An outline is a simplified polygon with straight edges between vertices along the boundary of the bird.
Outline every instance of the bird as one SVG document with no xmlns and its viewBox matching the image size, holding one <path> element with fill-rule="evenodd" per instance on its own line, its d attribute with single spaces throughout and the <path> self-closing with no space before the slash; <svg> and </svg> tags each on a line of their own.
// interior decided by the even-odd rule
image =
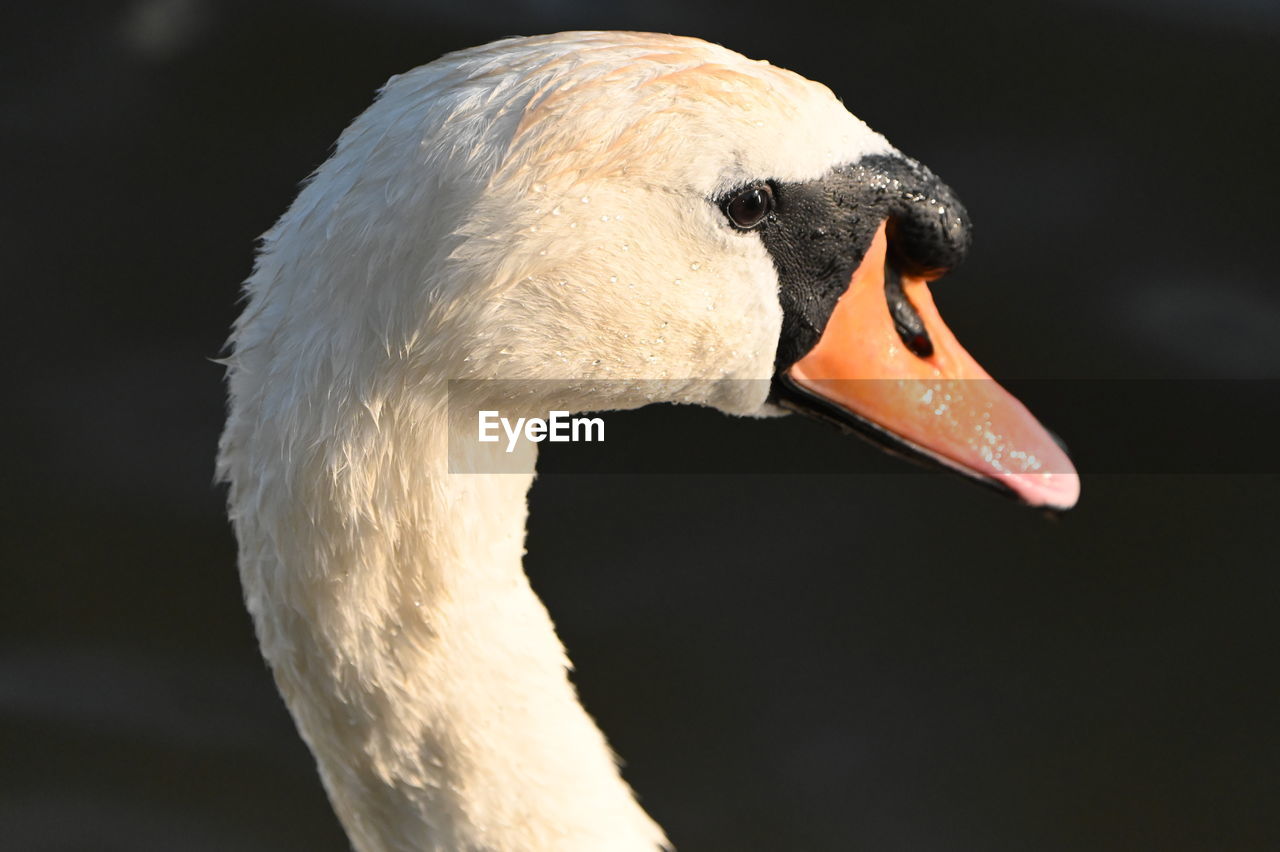
<svg viewBox="0 0 1280 852">
<path fill-rule="evenodd" d="M 229 404 L 216 462 L 237 540 L 239 576 L 261 651 L 353 847 L 361 852 L 437 850 L 657 850 L 672 846 L 620 775 L 615 756 L 569 682 L 569 658 L 522 568 L 527 504 L 537 446 L 473 441 L 477 409 L 520 415 L 634 409 L 655 401 L 704 405 L 735 416 L 812 415 L 904 455 L 957 471 L 1029 505 L 1061 512 L 1078 500 L 1079 477 L 1053 436 L 965 352 L 937 314 L 928 285 L 963 259 L 970 244 L 970 219 L 951 188 L 848 111 L 827 86 L 697 38 L 631 32 L 570 32 L 506 39 L 449 54 L 387 81 L 262 239 L 225 358 Z"/>
</svg>

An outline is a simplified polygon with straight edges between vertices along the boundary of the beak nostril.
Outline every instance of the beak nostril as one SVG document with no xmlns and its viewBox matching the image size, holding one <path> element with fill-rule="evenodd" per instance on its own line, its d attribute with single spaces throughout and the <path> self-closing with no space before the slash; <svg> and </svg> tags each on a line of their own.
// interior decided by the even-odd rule
<svg viewBox="0 0 1280 852">
<path fill-rule="evenodd" d="M 904 345 L 919 358 L 928 358 L 934 353 L 933 345 L 922 319 L 906 295 L 902 285 L 901 274 L 891 261 L 885 261 L 884 285 L 886 301 L 897 332 Z"/>
</svg>

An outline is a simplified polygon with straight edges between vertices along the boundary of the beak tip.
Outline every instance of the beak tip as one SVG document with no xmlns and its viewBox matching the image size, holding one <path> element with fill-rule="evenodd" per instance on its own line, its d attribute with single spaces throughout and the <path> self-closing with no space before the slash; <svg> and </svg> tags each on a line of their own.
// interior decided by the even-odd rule
<svg viewBox="0 0 1280 852">
<path fill-rule="evenodd" d="M 1033 474 L 1008 474 L 1004 477 L 1006 485 L 1026 504 L 1033 507 L 1049 509 L 1060 512 L 1073 508 L 1078 502 L 1081 490 L 1080 477 L 1076 471 Z"/>
</svg>

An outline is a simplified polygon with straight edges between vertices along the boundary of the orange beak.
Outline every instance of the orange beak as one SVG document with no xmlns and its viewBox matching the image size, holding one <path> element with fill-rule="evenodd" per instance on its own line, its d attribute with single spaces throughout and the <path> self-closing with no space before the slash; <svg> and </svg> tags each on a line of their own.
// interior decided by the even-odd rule
<svg viewBox="0 0 1280 852">
<path fill-rule="evenodd" d="M 886 265 L 888 241 L 883 222 L 815 347 L 781 375 L 790 392 L 843 420 L 908 451 L 1005 490 L 1029 505 L 1064 510 L 1078 502 L 1080 479 L 1066 453 L 1027 408 L 997 383 L 959 344 L 938 314 L 924 276 L 901 274 Z M 897 328 L 889 305 L 895 291 L 886 291 L 886 270 L 901 282 L 901 293 L 923 325 L 923 334 Z"/>
</svg>

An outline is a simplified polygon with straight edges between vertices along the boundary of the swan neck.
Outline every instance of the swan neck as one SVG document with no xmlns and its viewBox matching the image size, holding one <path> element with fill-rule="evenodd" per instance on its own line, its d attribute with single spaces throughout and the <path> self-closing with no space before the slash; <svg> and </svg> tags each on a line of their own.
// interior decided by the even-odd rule
<svg viewBox="0 0 1280 852">
<path fill-rule="evenodd" d="M 283 475 L 242 479 L 267 484 L 249 498 L 231 476 L 244 588 L 263 649 L 290 710 L 315 756 L 334 808 L 359 852 L 424 850 L 650 850 L 665 844 L 661 831 L 635 802 L 601 733 L 581 706 L 566 673 L 569 664 L 546 609 L 533 592 L 522 567 L 526 497 L 533 475 L 449 472 L 444 424 L 383 410 L 376 426 L 348 427 L 339 464 L 332 450 L 307 457 L 285 452 L 270 459 Z M 262 460 L 241 459 L 261 471 Z"/>
</svg>

